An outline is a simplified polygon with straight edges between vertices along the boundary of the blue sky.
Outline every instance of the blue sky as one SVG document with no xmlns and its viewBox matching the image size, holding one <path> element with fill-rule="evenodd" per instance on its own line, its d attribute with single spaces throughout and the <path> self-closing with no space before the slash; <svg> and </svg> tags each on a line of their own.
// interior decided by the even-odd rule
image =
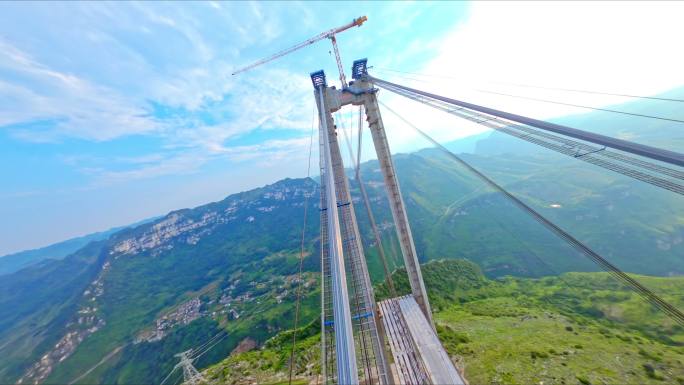
<svg viewBox="0 0 684 385">
<path fill-rule="evenodd" d="M 119 2 L 23 3 L 0 3 L 0 254 L 46 245 L 63 239 L 126 224 L 173 210 L 218 200 L 231 193 L 269 183 L 286 176 L 304 177 L 314 102 L 308 73 L 323 68 L 332 82 L 337 72 L 327 40 L 237 77 L 230 74 L 234 69 L 365 14 L 369 19 L 365 25 L 341 34 L 338 38 L 346 69 L 355 58 L 367 57 L 379 75 L 444 93 L 461 95 L 501 108 L 503 101 L 494 97 L 466 93 L 465 86 L 476 81 L 517 80 L 542 85 L 587 84 L 592 87 L 653 94 L 683 84 L 683 59 L 670 42 L 654 43 L 643 38 L 675 32 L 681 36 L 682 7 L 676 4 L 643 7 L 622 4 L 617 13 L 614 5 L 568 4 L 554 8 L 542 4 L 339 2 L 329 3 Z M 481 132 L 481 128 L 462 123 L 457 132 L 440 114 L 387 97 L 415 120 L 419 120 L 444 141 Z M 544 118 L 577 111 L 507 103 L 508 110 Z M 455 75 L 454 79 L 426 84 L 426 80 L 406 79 L 384 69 Z M 410 134 L 396 134 L 392 144 L 395 150 L 408 151 L 422 146 Z M 625 77 L 631 70 L 657 68 L 659 75 L 625 85 Z M 635 45 L 657 56 L 649 61 L 625 53 Z M 558 44 L 571 61 L 540 55 L 556 52 Z M 633 46 L 614 45 L 615 52 L 606 52 L 605 43 L 625 40 Z M 582 15 L 584 27 L 579 30 L 568 13 Z M 606 15 L 612 15 L 611 32 L 605 32 Z M 619 102 L 605 98 L 593 100 L 597 105 Z M 640 23 L 639 36 L 633 34 L 635 20 Z M 573 73 L 559 76 L 558 71 L 575 68 Z"/>
</svg>

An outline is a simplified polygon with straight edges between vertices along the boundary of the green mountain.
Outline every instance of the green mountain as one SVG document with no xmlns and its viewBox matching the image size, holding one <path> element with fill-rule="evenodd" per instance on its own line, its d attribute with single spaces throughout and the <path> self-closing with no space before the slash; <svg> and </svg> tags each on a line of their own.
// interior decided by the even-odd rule
<svg viewBox="0 0 684 385">
<path fill-rule="evenodd" d="M 648 275 L 682 275 L 684 268 L 680 256 L 684 250 L 684 201 L 677 195 L 581 162 L 549 158 L 543 154 L 533 155 L 480 156 L 463 154 L 464 158 L 573 235 L 607 257 L 624 270 Z M 425 150 L 417 153 L 397 156 L 395 160 L 419 253 L 425 260 L 447 256 L 467 258 L 481 265 L 487 276 L 497 276 L 509 274 L 527 276 L 551 275 L 566 271 L 580 271 L 595 270 L 594 266 L 508 202 L 501 196 L 488 190 L 437 150 Z M 364 168 L 367 172 L 364 180 L 377 188 L 371 189 L 376 196 L 383 194 L 380 176 L 374 163 L 370 162 Z M 390 222 L 386 200 L 378 198 L 379 216 Z"/>
<path fill-rule="evenodd" d="M 438 334 L 449 354 L 471 384 L 680 384 L 684 383 L 684 329 L 663 316 L 644 306 L 640 299 L 627 288 L 615 283 L 606 273 L 570 273 L 538 279 L 507 277 L 494 280 L 487 279 L 476 264 L 466 260 L 439 260 L 423 264 L 423 273 L 433 308 Z M 287 383 L 292 331 L 279 334 L 265 343 L 262 349 L 236 353 L 204 371 L 206 379 L 224 384 Z M 315 380 L 320 373 L 320 323 L 315 322 L 297 331 L 300 338 L 295 355 L 295 383 L 305 384 Z M 656 287 L 681 308 L 684 304 L 681 293 L 684 288 L 684 278 L 637 277 Z M 403 293 L 411 291 L 404 270 L 393 273 L 398 290 Z M 381 297 L 387 295 L 387 289 L 381 284 L 375 291 Z"/>
<path fill-rule="evenodd" d="M 174 361 L 173 354 L 185 347 L 196 346 L 197 342 L 220 327 L 228 329 L 230 334 L 206 359 L 218 360 L 247 335 L 261 342 L 283 328 L 289 327 L 288 315 L 292 313 L 292 275 L 296 272 L 304 195 L 318 196 L 317 184 L 310 180 L 284 180 L 266 187 L 230 196 L 222 201 L 192 209 L 179 210 L 153 222 L 118 232 L 105 241 L 96 242 L 61 260 L 35 266 L 7 276 L 0 283 L 0 352 L 5 358 L 0 363 L 0 382 L 29 382 L 68 383 L 107 356 L 109 360 L 84 379 L 90 382 L 112 381 L 131 383 L 159 382 Z M 306 238 L 313 240 L 317 231 L 317 210 L 312 210 Z M 198 328 L 197 319 L 209 324 Z M 314 294 L 318 286 L 312 284 L 309 291 Z M 231 302 L 230 310 L 219 302 Z M 228 318 L 238 318 L 237 322 L 228 322 Z M 306 270 L 317 269 L 309 263 Z"/>
<path fill-rule="evenodd" d="M 158 218 L 151 218 L 126 226 L 122 226 L 70 239 L 40 248 L 0 256 L 0 275 L 5 275 L 42 262 L 48 259 L 61 259 L 81 249 L 91 242 L 103 240 L 107 239 L 113 234 L 118 232 L 128 227 L 134 227 L 141 224 L 149 222 Z"/>
<path fill-rule="evenodd" d="M 77 251 L 92 242 L 106 239 L 111 235 L 123 229 L 123 227 L 118 227 L 106 231 L 89 234 L 84 236 L 71 239 L 41 248 L 23 251 L 7 255 L 0 257 L 0 275 L 8 274 L 39 263 L 48 259 L 61 259 Z"/>
</svg>

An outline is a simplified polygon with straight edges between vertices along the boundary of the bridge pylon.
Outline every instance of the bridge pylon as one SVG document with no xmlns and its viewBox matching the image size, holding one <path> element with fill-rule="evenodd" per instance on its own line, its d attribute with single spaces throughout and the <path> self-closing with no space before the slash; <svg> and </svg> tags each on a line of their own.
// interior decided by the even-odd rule
<svg viewBox="0 0 684 385">
<path fill-rule="evenodd" d="M 321 204 L 322 318 L 322 370 L 327 383 L 342 383 L 387 384 L 395 382 L 388 363 L 383 326 L 373 292 L 353 203 L 337 137 L 337 131 L 332 114 L 347 105 L 363 105 L 388 194 L 390 206 L 413 296 L 430 327 L 434 328 L 430 306 L 423 281 L 418 258 L 398 180 L 392 161 L 390 150 L 378 105 L 376 90 L 372 84 L 363 80 L 359 75 L 365 73 L 365 60 L 354 62 L 353 73 L 354 81 L 341 90 L 328 86 L 323 71 L 311 73 L 319 115 L 320 129 Z"/>
<path fill-rule="evenodd" d="M 322 296 L 322 356 L 323 360 L 322 371 L 327 383 L 393 384 L 386 356 L 384 339 L 369 275 L 348 182 L 342 158 L 332 113 L 330 95 L 336 89 L 327 87 L 325 76 L 322 71 L 312 74 L 320 122 L 321 212 L 321 250 L 323 283 Z"/>
</svg>

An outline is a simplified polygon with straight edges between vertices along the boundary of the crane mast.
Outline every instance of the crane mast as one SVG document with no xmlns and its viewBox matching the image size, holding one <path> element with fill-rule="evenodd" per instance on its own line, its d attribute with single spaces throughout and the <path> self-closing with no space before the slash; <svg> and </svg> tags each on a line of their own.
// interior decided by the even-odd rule
<svg viewBox="0 0 684 385">
<path fill-rule="evenodd" d="M 343 89 L 347 87 L 346 77 L 345 77 L 335 35 L 356 26 L 359 27 L 367 20 L 367 16 L 362 16 L 355 19 L 351 22 L 345 25 L 331 29 L 320 34 L 296 45 L 253 63 L 249 65 L 234 71 L 231 75 L 235 75 L 249 70 L 274 60 L 319 41 L 327 38 L 331 40 L 337 64 L 341 82 Z"/>
</svg>

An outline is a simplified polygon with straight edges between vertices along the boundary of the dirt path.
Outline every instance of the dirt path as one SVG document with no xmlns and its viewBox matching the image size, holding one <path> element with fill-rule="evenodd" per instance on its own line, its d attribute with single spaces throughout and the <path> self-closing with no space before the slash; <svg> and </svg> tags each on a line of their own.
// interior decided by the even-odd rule
<svg viewBox="0 0 684 385">
<path fill-rule="evenodd" d="M 68 385 L 73 385 L 88 375 L 97 368 L 101 365 L 106 362 L 110 359 L 125 347 L 127 345 L 123 345 L 116 348 L 100 360 L 97 364 L 92 367 L 75 379 L 71 381 Z"/>
</svg>

